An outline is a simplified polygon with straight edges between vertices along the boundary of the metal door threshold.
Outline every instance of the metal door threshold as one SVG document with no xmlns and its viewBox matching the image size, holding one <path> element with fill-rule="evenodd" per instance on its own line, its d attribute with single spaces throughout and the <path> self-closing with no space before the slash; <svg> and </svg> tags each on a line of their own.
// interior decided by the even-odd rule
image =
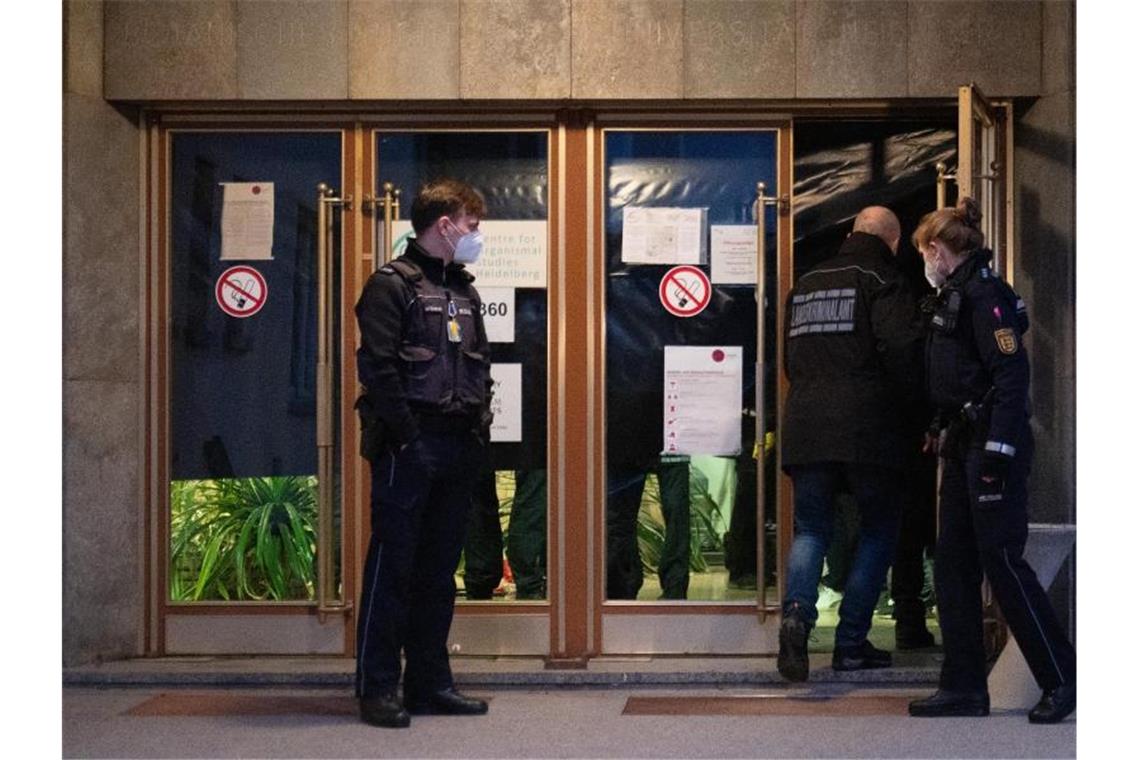
<svg viewBox="0 0 1140 760">
<path fill-rule="evenodd" d="M 589 660 L 583 669 L 547 669 L 543 658 L 452 656 L 452 667 L 458 686 L 515 687 L 708 686 L 772 685 L 786 683 L 776 670 L 774 657 L 600 657 Z M 64 686 L 169 686 L 173 687 L 228 686 L 273 686 L 353 688 L 355 660 L 337 657 L 182 657 L 128 659 L 67 668 L 63 672 Z M 866 684 L 937 684 L 940 656 L 936 652 L 896 653 L 895 667 L 857 672 L 835 672 L 830 667 L 830 653 L 812 654 L 809 684 L 827 683 Z"/>
</svg>

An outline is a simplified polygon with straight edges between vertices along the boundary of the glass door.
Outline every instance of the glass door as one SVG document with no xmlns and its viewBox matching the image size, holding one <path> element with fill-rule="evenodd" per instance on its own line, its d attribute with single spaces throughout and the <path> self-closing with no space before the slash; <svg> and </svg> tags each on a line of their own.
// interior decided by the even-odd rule
<svg viewBox="0 0 1140 760">
<path fill-rule="evenodd" d="M 958 146 L 956 171 L 949 173 L 945 164 L 939 164 L 937 207 L 953 206 L 957 197 L 968 196 L 978 201 L 982 215 L 981 227 L 987 243 L 994 252 L 993 268 L 1012 284 L 1014 239 L 1013 210 L 1013 119 L 1012 102 L 989 100 L 975 84 L 959 87 L 958 96 Z M 948 199 L 946 189 L 949 180 L 956 184 L 957 196 Z"/>
<path fill-rule="evenodd" d="M 755 622 L 778 600 L 779 512 L 775 440 L 778 433 L 778 321 L 782 299 L 781 273 L 787 269 L 787 177 L 780 170 L 780 129 L 608 129 L 601 130 L 601 212 L 603 216 L 605 456 L 603 653 L 732 653 L 769 651 L 764 627 Z"/>
<path fill-rule="evenodd" d="M 343 574 L 339 405 L 333 390 L 339 386 L 341 210 L 345 145 L 343 131 L 222 131 L 166 130 L 164 215 L 165 246 L 160 269 L 167 276 L 158 298 L 167 318 L 160 321 L 159 366 L 165 368 L 167 424 L 158 459 L 166 489 L 161 552 L 160 651 L 164 653 L 345 653 L 348 646 L 346 616 L 351 615 Z"/>
<path fill-rule="evenodd" d="M 492 426 L 489 463 L 475 487 L 464 553 L 456 577 L 458 605 L 451 636 L 452 646 L 465 653 L 545 654 L 549 653 L 547 433 L 548 407 L 548 263 L 550 243 L 550 129 L 453 130 L 377 130 L 373 134 L 371 233 L 375 254 L 368 263 L 374 268 L 401 253 L 413 231 L 406 218 L 418 189 L 433 178 L 454 177 L 473 185 L 485 198 L 487 210 L 480 227 L 486 239 L 480 262 L 469 267 L 483 301 L 485 322 L 491 346 L 495 422 Z"/>
</svg>

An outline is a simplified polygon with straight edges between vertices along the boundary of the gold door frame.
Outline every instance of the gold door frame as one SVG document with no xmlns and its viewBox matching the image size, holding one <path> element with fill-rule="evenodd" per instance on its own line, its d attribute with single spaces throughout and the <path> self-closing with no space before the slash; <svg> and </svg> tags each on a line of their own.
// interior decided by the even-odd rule
<svg viewBox="0 0 1140 760">
<path fill-rule="evenodd" d="M 769 612 L 778 611 L 784 575 L 781 569 L 791 542 L 791 481 L 777 474 L 775 503 L 777 512 L 777 601 L 764 600 L 764 462 L 758 461 L 757 517 L 758 585 L 756 602 L 606 601 L 604 585 L 605 514 L 606 486 L 605 387 L 605 227 L 604 134 L 608 131 L 770 131 L 776 133 L 777 258 L 777 292 L 766 295 L 776 301 L 777 339 L 775 362 L 782 368 L 783 350 L 779 326 L 783 324 L 784 301 L 792 280 L 792 119 L 748 114 L 699 114 L 687 118 L 678 115 L 618 112 L 598 114 L 588 125 L 590 152 L 589 158 L 590 234 L 587 253 L 589 314 L 586 322 L 591 344 L 587 372 L 590 386 L 588 453 L 590 458 L 590 506 L 588 518 L 592 551 L 586 577 L 589 590 L 586 639 L 590 642 L 589 654 L 652 654 L 678 651 L 667 643 L 663 650 L 648 629 L 671 629 L 681 638 L 688 636 L 686 621 L 695 629 L 707 630 L 710 615 L 716 617 L 718 630 L 724 635 L 708 653 L 745 654 L 773 651 L 774 625 L 765 623 Z M 780 370 L 776 374 L 777 419 L 782 419 L 787 382 Z M 763 360 L 763 335 L 757 334 L 758 362 Z M 646 648 L 642 641 L 655 641 Z M 728 641 L 738 641 L 736 649 Z"/>
<path fill-rule="evenodd" d="M 149 655 L 230 653 L 240 649 L 243 628 L 264 626 L 283 632 L 283 653 L 290 653 L 312 636 L 315 653 L 350 654 L 353 630 L 351 607 L 333 609 L 322 592 L 313 601 L 260 601 L 180 603 L 169 601 L 170 431 L 171 368 L 170 363 L 171 248 L 169 216 L 171 184 L 170 165 L 171 136 L 181 133 L 252 133 L 327 132 L 341 135 L 341 178 L 347 188 L 354 155 L 350 124 L 315 118 L 303 126 L 267 123 L 248 118 L 158 116 L 153 114 L 146 116 L 145 154 L 147 211 L 145 219 L 147 298 L 145 305 L 147 354 L 145 434 L 146 442 L 144 497 L 148 506 L 146 572 L 148 579 L 145 650 Z M 354 518 L 344 497 L 350 487 L 349 471 L 342 468 L 342 538 Z M 342 570 L 344 600 L 352 600 L 352 581 L 343 570 L 356 564 L 342 539 Z M 347 208 L 342 223 L 342 251 L 352 250 L 355 240 L 348 217 L 355 212 Z M 342 445 L 342 467 L 347 453 Z M 331 617 L 333 630 L 326 625 Z"/>
<path fill-rule="evenodd" d="M 457 605 L 456 629 L 488 627 L 508 637 L 539 635 L 550 667 L 583 667 L 588 659 L 604 653 L 604 624 L 696 621 L 759 629 L 765 652 L 775 652 L 775 615 L 784 582 L 783 568 L 792 537 L 791 485 L 777 462 L 777 599 L 740 604 L 639 602 L 635 605 L 604 602 L 605 402 L 604 368 L 605 314 L 603 136 L 603 129 L 770 130 L 777 131 L 777 195 L 794 203 L 792 166 L 793 114 L 886 117 L 901 104 L 870 102 L 835 108 L 826 104 L 782 103 L 779 113 L 749 105 L 716 104 L 712 107 L 657 105 L 629 107 L 522 108 L 506 113 L 492 105 L 468 110 L 425 107 L 412 115 L 395 109 L 281 112 L 248 107 L 210 111 L 192 107 L 144 113 L 146 272 L 146 459 L 143 497 L 148 515 L 146 653 L 167 654 L 164 624 L 172 609 L 165 598 L 168 500 L 169 302 L 167 164 L 168 132 L 179 128 L 230 131 L 342 131 L 344 142 L 341 194 L 361 199 L 375 192 L 375 132 L 412 131 L 546 130 L 550 133 L 547 320 L 548 352 L 548 551 L 549 595 L 546 602 Z M 351 311 L 375 254 L 368 211 L 358 202 L 343 214 L 344 256 L 340 297 L 342 326 L 340 403 L 344 599 L 357 599 L 367 536 L 367 475 L 355 443 L 360 430 L 352 406 L 356 396 L 355 367 L 356 324 Z M 209 621 L 229 615 L 316 616 L 315 604 L 256 603 L 239 608 L 211 604 L 173 612 Z M 784 300 L 792 285 L 792 213 L 777 215 L 777 292 L 767 296 L 776 299 L 777 337 L 784 318 Z M 354 619 L 346 616 L 341 654 L 353 656 L 355 640 Z M 782 419 L 788 381 L 777 371 L 777 419 Z M 460 650 L 470 652 L 500 644 L 483 640 Z M 948 106 L 946 99 L 918 104 L 919 109 Z M 763 546 L 763 520 L 757 520 L 758 548 Z M 778 338 L 776 362 L 783 366 L 783 344 Z M 1012 204 L 1012 183 L 1006 182 L 1006 203 Z"/>
</svg>

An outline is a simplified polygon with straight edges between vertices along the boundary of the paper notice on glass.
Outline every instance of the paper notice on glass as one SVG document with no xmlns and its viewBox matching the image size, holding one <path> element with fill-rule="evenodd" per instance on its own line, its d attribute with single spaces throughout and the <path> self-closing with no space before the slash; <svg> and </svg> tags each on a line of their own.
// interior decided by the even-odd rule
<svg viewBox="0 0 1140 760">
<path fill-rule="evenodd" d="M 707 208 L 645 207 L 625 206 L 623 210 L 622 241 L 622 262 L 632 264 L 707 264 Z"/>
<path fill-rule="evenodd" d="M 664 433 L 663 454 L 677 454 L 735 456 L 741 449 L 742 371 L 743 348 L 739 346 L 664 346 Z"/>
<path fill-rule="evenodd" d="M 547 288 L 547 222 L 543 220 L 485 220 L 479 225 L 484 237 L 483 251 L 477 263 L 468 266 L 469 271 L 476 276 L 476 287 Z"/>
<path fill-rule="evenodd" d="M 478 291 L 482 302 L 483 317 L 488 341 L 492 343 L 513 343 L 515 339 L 515 290 L 511 288 L 499 288 L 479 287 Z"/>
<path fill-rule="evenodd" d="M 481 291 L 487 287 L 518 288 L 547 288 L 548 226 L 546 220 L 482 220 L 479 229 L 483 232 L 484 246 L 478 262 L 466 267 L 476 278 L 476 287 Z M 410 221 L 400 220 L 393 223 L 393 257 L 401 255 L 412 232 Z"/>
<path fill-rule="evenodd" d="M 711 247 L 711 282 L 718 284 L 748 284 L 755 285 L 757 281 L 757 227 L 753 225 L 712 225 L 710 229 Z"/>
<path fill-rule="evenodd" d="M 222 233 L 221 260 L 272 260 L 274 216 L 274 185 L 271 181 L 250 183 L 221 183 L 223 190 Z"/>
<path fill-rule="evenodd" d="M 403 254 L 409 239 L 414 238 L 414 232 L 410 220 L 394 220 L 392 225 L 393 229 L 392 238 L 392 247 L 391 258 L 395 258 Z M 383 239 L 383 227 L 384 223 L 380 222 L 377 231 L 378 241 Z M 377 247 L 382 247 L 383 243 L 379 243 Z"/>
<path fill-rule="evenodd" d="M 491 442 L 522 442 L 522 400 L 521 363 L 495 363 L 490 366 L 493 383 L 493 395 L 491 407 L 494 417 L 491 429 Z"/>
</svg>

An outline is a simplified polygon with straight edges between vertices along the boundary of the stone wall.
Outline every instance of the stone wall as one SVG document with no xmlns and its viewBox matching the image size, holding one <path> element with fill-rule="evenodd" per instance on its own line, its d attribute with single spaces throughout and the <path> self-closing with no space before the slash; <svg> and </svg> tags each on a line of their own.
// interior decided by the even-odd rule
<svg viewBox="0 0 1140 760">
<path fill-rule="evenodd" d="M 1042 522 L 1076 522 L 1076 245 L 1075 2 L 1046 2 L 1043 7 L 1042 72 L 1041 96 L 1022 114 L 1015 127 L 1016 216 L 1020 258 L 1017 264 L 1016 286 L 1030 308 L 1031 328 L 1026 340 L 1032 357 L 1033 428 L 1037 446 L 1031 483 L 1031 520 Z M 1055 605 L 1075 625 L 1075 587 L 1072 562 L 1060 573 L 1053 595 Z"/>
<path fill-rule="evenodd" d="M 110 100 L 149 101 L 208 100 L 365 100 L 823 98 L 949 97 L 959 85 L 973 80 L 990 95 L 1034 96 L 1041 90 L 1042 3 L 1028 0 L 946 2 L 878 0 L 280 0 L 268 3 L 237 0 L 107 0 L 105 96 Z"/>
<path fill-rule="evenodd" d="M 140 354 L 139 133 L 133 108 L 116 108 L 103 100 L 103 3 L 86 0 L 64 4 L 65 48 L 63 95 L 63 194 L 63 632 L 64 664 L 137 654 L 142 652 L 145 590 L 140 549 L 143 538 L 140 486 L 142 454 L 140 428 L 143 418 Z"/>
</svg>

